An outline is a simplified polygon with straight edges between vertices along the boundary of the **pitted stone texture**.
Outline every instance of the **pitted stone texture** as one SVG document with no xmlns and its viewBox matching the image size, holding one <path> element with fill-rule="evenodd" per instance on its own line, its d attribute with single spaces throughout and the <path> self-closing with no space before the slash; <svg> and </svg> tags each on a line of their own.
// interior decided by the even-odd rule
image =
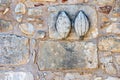
<svg viewBox="0 0 120 80">
<path fill-rule="evenodd" d="M 105 51 L 118 52 L 120 52 L 120 44 L 119 46 L 120 42 L 120 37 L 115 36 L 111 35 L 107 35 L 109 36 L 104 36 L 99 39 L 98 48 L 100 49 L 98 50 Z"/>
<path fill-rule="evenodd" d="M 11 71 L 7 72 L 0 72 L 0 80 L 34 80 L 34 79 L 33 75 L 29 72 L 14 72 Z"/>
<path fill-rule="evenodd" d="M 91 42 L 68 42 L 60 41 L 62 42 L 46 41 L 40 41 L 39 46 L 39 50 L 37 58 L 37 63 L 41 71 L 42 70 L 50 70 L 63 69 L 67 69 L 65 70 L 69 69 L 84 68 L 97 68 L 98 63 L 97 54 L 97 47 L 95 43 Z"/>
<path fill-rule="evenodd" d="M 112 56 L 103 56 L 100 58 L 100 62 L 102 66 L 102 70 L 103 69 L 107 72 L 105 73 L 112 74 L 116 74 L 117 72 L 117 70 L 115 64 L 114 65 Z"/>
<path fill-rule="evenodd" d="M 70 14 L 69 15 L 69 16 L 71 20 L 72 23 L 73 21 L 74 20 L 76 15 L 80 10 L 84 11 L 84 12 L 87 16 L 89 20 L 90 24 L 90 28 L 89 32 L 85 35 L 85 39 L 88 39 L 86 40 L 96 38 L 98 35 L 97 20 L 97 14 L 95 8 L 89 6 L 81 5 L 59 5 L 57 6 L 52 6 L 48 7 L 48 10 L 50 14 L 48 18 L 49 33 L 49 37 L 52 39 L 59 39 L 59 35 L 56 30 L 55 27 L 55 23 L 57 19 L 57 14 L 58 16 L 59 11 L 65 11 Z M 78 40 L 79 38 L 76 34 L 74 29 L 72 25 L 72 29 L 71 32 L 68 37 L 67 39 L 72 40 Z"/>
<path fill-rule="evenodd" d="M 29 56 L 29 47 L 28 40 L 29 42 L 28 38 L 26 38 L 24 37 L 11 34 L 0 34 L 0 65 L 19 65 L 27 63 Z"/>
<path fill-rule="evenodd" d="M 1 32 L 12 30 L 13 28 L 10 21 L 5 21 L 7 20 L 0 19 L 0 31 L 3 31 Z"/>
<path fill-rule="evenodd" d="M 58 72 L 46 71 L 40 71 L 39 75 L 40 73 L 40 80 L 64 80 L 64 73 L 62 72 Z"/>
<path fill-rule="evenodd" d="M 92 75 L 90 74 L 81 75 L 78 73 L 66 73 L 65 78 L 64 76 L 64 80 L 91 80 L 92 79 Z"/>
</svg>

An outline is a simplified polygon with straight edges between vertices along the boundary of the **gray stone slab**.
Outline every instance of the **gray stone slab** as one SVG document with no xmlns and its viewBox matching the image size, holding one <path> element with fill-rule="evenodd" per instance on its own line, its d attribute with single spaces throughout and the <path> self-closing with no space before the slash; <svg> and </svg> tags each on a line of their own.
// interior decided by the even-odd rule
<svg viewBox="0 0 120 80">
<path fill-rule="evenodd" d="M 69 69 L 87 68 L 97 68 L 98 63 L 97 54 L 97 47 L 95 43 L 91 42 L 76 42 L 78 41 L 74 42 L 62 41 L 57 42 L 59 41 L 54 42 L 56 41 L 40 41 L 39 46 L 39 51 L 37 57 L 37 63 L 41 71 L 42 70 L 51 70 L 66 69 L 66 70 Z"/>
<path fill-rule="evenodd" d="M 9 34 L 0 34 L 0 65 L 18 65 L 27 63 L 29 56 L 29 49 L 28 40 L 29 42 L 28 38 L 27 38 L 20 36 Z"/>
</svg>

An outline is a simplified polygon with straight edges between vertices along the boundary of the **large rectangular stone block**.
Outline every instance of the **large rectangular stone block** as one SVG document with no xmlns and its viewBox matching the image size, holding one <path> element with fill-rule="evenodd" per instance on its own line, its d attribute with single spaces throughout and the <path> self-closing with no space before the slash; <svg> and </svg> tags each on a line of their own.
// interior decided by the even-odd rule
<svg viewBox="0 0 120 80">
<path fill-rule="evenodd" d="M 92 42 L 80 42 L 74 41 L 76 42 L 62 41 L 40 41 L 39 46 L 39 51 L 37 57 L 37 63 L 41 71 L 42 70 L 49 70 L 66 69 L 71 69 L 88 68 L 97 68 L 98 63 L 97 54 L 97 48 L 96 43 Z"/>
<path fill-rule="evenodd" d="M 27 63 L 29 56 L 29 43 L 28 45 L 29 41 L 28 38 L 20 36 L 9 34 L 0 34 L 0 65 L 19 65 Z"/>
</svg>

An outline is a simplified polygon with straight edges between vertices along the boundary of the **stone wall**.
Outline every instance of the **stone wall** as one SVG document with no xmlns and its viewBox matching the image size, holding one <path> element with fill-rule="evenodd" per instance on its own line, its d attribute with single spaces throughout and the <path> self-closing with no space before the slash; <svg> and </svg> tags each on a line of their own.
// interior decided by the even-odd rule
<svg viewBox="0 0 120 80">
<path fill-rule="evenodd" d="M 120 22 L 120 0 L 0 0 L 0 80 L 120 80 Z"/>
</svg>

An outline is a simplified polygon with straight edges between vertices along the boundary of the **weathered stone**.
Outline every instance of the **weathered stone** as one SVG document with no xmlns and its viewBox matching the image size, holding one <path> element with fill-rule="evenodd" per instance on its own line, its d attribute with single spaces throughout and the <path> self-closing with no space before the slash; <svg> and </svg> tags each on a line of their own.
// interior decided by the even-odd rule
<svg viewBox="0 0 120 80">
<path fill-rule="evenodd" d="M 38 32 L 36 33 L 34 38 L 37 39 L 41 39 L 45 37 L 46 33 L 44 31 L 38 30 L 40 31 L 36 31 Z"/>
<path fill-rule="evenodd" d="M 120 34 L 120 23 L 113 23 L 105 29 L 107 33 L 116 34 Z"/>
<path fill-rule="evenodd" d="M 27 63 L 29 59 L 28 60 L 29 56 L 29 46 L 28 42 L 29 40 L 28 39 L 24 37 L 11 34 L 0 34 L 0 56 L 1 54 L 0 59 L 0 65 L 19 65 Z"/>
<path fill-rule="evenodd" d="M 104 5 L 112 5 L 113 4 L 115 0 L 95 0 L 99 3 L 97 4 Z"/>
<path fill-rule="evenodd" d="M 116 77 L 112 77 L 110 76 L 106 79 L 104 80 L 120 80 L 120 78 Z"/>
<path fill-rule="evenodd" d="M 102 68 L 106 70 L 105 71 L 109 74 L 116 74 L 117 72 L 117 71 L 114 64 L 113 63 L 113 58 L 110 56 L 106 57 L 102 57 L 100 60 L 100 61 L 102 64 Z"/>
<path fill-rule="evenodd" d="M 58 33 L 61 37 L 61 38 L 65 38 L 68 37 L 69 33 L 70 33 L 71 27 L 71 25 L 72 27 L 71 22 L 66 12 L 63 11 L 59 13 L 56 23 L 56 26 L 55 26 Z"/>
<path fill-rule="evenodd" d="M 92 75 L 90 74 L 81 75 L 78 73 L 67 73 L 65 76 L 64 80 L 91 80 L 92 79 Z"/>
<path fill-rule="evenodd" d="M 64 42 L 60 41 L 62 42 L 46 41 L 40 41 L 39 46 L 39 50 L 37 58 L 37 63 L 39 66 L 40 70 L 49 70 L 53 69 L 51 70 L 62 69 L 67 69 L 84 68 L 97 68 L 98 63 L 97 58 L 97 47 L 95 43 L 91 42 Z"/>
<path fill-rule="evenodd" d="M 34 8 L 29 8 L 28 10 L 28 14 L 27 12 L 28 16 L 36 17 L 37 16 L 41 16 L 42 14 L 42 8 L 40 7 L 36 7 Z"/>
<path fill-rule="evenodd" d="M 25 34 L 29 35 L 33 35 L 35 31 L 34 26 L 30 23 L 23 23 L 19 25 L 20 30 Z"/>
<path fill-rule="evenodd" d="M 16 72 L 11 71 L 7 72 L 0 72 L 0 80 L 34 80 L 34 79 L 33 75 L 29 72 Z"/>
<path fill-rule="evenodd" d="M 63 77 L 64 77 L 64 73 L 60 72 L 56 72 L 48 71 L 41 71 L 40 74 L 40 80 L 64 80 Z"/>
<path fill-rule="evenodd" d="M 19 22 L 21 22 L 23 18 L 23 15 L 19 14 L 17 15 L 16 16 L 16 20 Z"/>
<path fill-rule="evenodd" d="M 81 10 L 76 17 L 75 20 L 74 26 L 76 34 L 78 35 L 76 36 L 83 37 L 88 31 L 90 26 L 88 18 L 86 14 Z"/>
<path fill-rule="evenodd" d="M 120 37 L 115 36 L 111 35 L 107 35 L 109 36 L 104 36 L 99 39 L 98 48 L 100 49 L 98 50 L 105 51 L 118 52 L 120 52 L 120 44 L 119 46 L 120 42 Z"/>
<path fill-rule="evenodd" d="M 25 14 L 26 10 L 26 6 L 22 3 L 18 3 L 15 8 L 15 13 L 20 14 Z"/>
<path fill-rule="evenodd" d="M 12 24 L 11 26 L 11 22 L 1 19 L 0 20 L 0 31 L 8 31 L 13 29 Z"/>
<path fill-rule="evenodd" d="M 56 30 L 55 25 L 55 23 L 57 19 L 57 15 L 59 12 L 60 11 L 67 11 L 65 12 L 69 13 L 69 18 L 72 20 L 74 20 L 76 15 L 80 10 L 84 11 L 84 14 L 85 12 L 88 18 L 89 18 L 90 24 L 90 28 L 88 32 L 85 36 L 84 38 L 87 40 L 90 39 L 96 38 L 98 36 L 97 21 L 97 15 L 96 11 L 93 7 L 81 5 L 59 5 L 57 6 L 52 6 L 48 7 L 48 10 L 50 14 L 48 18 L 49 33 L 49 37 L 52 39 L 59 39 L 60 37 Z M 76 34 L 74 29 L 73 27 L 69 35 L 66 39 L 71 40 L 78 40 L 79 38 Z"/>
<path fill-rule="evenodd" d="M 33 0 L 31 1 L 37 2 L 46 1 L 55 2 L 57 0 Z"/>
</svg>

